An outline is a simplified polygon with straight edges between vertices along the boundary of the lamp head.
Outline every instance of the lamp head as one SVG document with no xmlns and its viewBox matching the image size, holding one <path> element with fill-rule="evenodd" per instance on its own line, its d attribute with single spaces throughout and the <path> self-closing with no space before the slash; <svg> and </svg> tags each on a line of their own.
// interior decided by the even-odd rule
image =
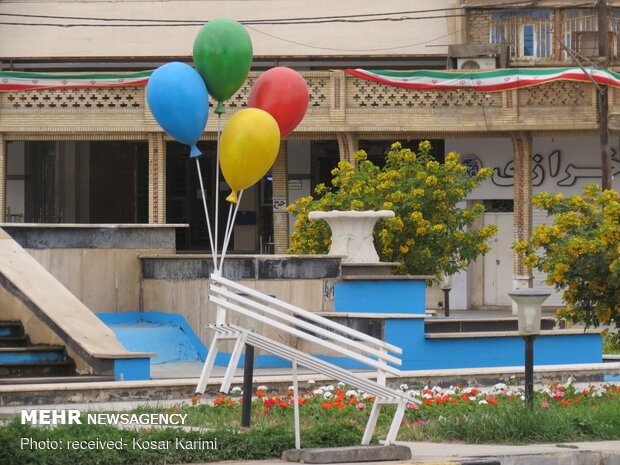
<svg viewBox="0 0 620 465">
<path fill-rule="evenodd" d="M 450 275 L 442 274 L 441 279 L 440 286 L 442 290 L 451 290 L 452 288 L 452 275 Z"/>
<path fill-rule="evenodd" d="M 513 291 L 508 294 L 515 302 L 517 306 L 518 320 L 518 328 L 519 334 L 523 336 L 530 335 L 537 335 L 540 333 L 541 321 L 541 310 L 543 302 L 550 296 L 550 292 L 545 290 L 528 288 Z"/>
</svg>

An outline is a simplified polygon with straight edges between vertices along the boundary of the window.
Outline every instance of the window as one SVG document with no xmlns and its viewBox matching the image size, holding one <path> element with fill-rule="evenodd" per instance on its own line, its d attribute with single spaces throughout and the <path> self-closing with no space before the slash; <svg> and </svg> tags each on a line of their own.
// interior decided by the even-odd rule
<svg viewBox="0 0 620 465">
<path fill-rule="evenodd" d="M 585 57 L 593 57 L 598 56 L 598 37 L 597 39 L 598 23 L 597 12 L 593 9 L 573 9 L 565 11 L 564 32 L 564 38 L 566 47 Z M 564 58 L 571 58 L 568 52 L 564 51 Z"/>
<path fill-rule="evenodd" d="M 510 54 L 512 59 L 547 58 L 551 56 L 553 39 L 552 30 L 552 18 L 550 10 L 532 10 L 528 11 L 505 11 L 492 13 L 491 18 L 490 39 L 491 43 L 506 43 L 510 45 Z"/>
</svg>

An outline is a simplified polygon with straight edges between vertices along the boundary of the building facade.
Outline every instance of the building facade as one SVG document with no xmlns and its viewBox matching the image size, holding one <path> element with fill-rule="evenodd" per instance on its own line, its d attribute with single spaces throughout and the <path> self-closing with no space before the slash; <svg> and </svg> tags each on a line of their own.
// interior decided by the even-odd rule
<svg viewBox="0 0 620 465">
<path fill-rule="evenodd" d="M 350 160 L 357 149 L 364 148 L 372 159 L 380 159 L 394 140 L 413 145 L 420 140 L 432 140 L 438 158 L 451 151 L 459 152 L 471 167 L 494 167 L 494 176 L 470 195 L 466 202 L 484 202 L 488 209 L 480 223 L 496 223 L 500 228 L 490 253 L 454 280 L 452 308 L 508 306 L 508 290 L 529 283 L 527 267 L 511 252 L 511 242 L 528 237 L 533 226 L 550 220 L 531 207 L 531 195 L 542 190 L 577 194 L 586 183 L 600 180 L 601 170 L 596 86 L 589 82 L 558 81 L 497 92 L 482 92 L 467 88 L 445 89 L 405 89 L 375 82 L 342 72 L 341 68 L 469 70 L 505 66 L 526 68 L 576 66 L 576 56 L 586 65 L 596 64 L 599 11 L 567 1 L 524 3 L 493 1 L 429 2 L 425 8 L 403 0 L 389 0 L 378 5 L 367 2 L 293 1 L 285 11 L 277 1 L 113 1 L 9 1 L 0 3 L 5 24 L 0 24 L 0 59 L 2 71 L 58 73 L 60 88 L 0 92 L 0 221 L 91 223 L 178 223 L 191 225 L 178 231 L 177 246 L 180 250 L 207 251 L 208 243 L 198 179 L 187 149 L 164 135 L 146 106 L 144 85 L 112 87 L 62 88 L 62 75 L 84 72 L 109 72 L 123 80 L 123 74 L 153 68 L 172 60 L 191 62 L 191 47 L 202 20 L 227 16 L 245 23 L 254 43 L 254 67 L 243 87 L 228 102 L 220 124 L 246 104 L 251 85 L 263 70 L 280 64 L 299 69 L 310 87 L 310 106 L 300 126 L 284 141 L 271 174 L 244 195 L 232 241 L 233 253 L 284 253 L 293 224 L 285 205 L 312 193 L 313 186 L 328 179 L 330 171 L 339 160 Z M 202 169 L 207 182 L 207 200 L 213 208 L 216 188 L 226 192 L 226 185 L 214 186 L 217 117 L 212 114 L 200 145 L 205 154 Z M 618 152 L 620 89 L 609 88 L 610 146 Z M 608 9 L 612 63 L 617 56 L 616 9 Z M 620 158 L 613 152 L 612 172 L 620 172 Z M 539 286 L 545 277 L 536 274 L 533 281 Z M 562 305 L 557 294 L 551 302 Z M 616 175 L 612 186 L 620 189 Z"/>
</svg>

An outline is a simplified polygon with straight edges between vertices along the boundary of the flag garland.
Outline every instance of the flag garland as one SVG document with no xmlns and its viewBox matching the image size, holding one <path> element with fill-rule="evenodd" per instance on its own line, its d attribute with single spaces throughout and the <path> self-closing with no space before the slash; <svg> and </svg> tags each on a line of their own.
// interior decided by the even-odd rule
<svg viewBox="0 0 620 465">
<path fill-rule="evenodd" d="M 554 81 L 563 80 L 586 82 L 593 80 L 598 83 L 620 88 L 620 74 L 613 71 L 590 68 L 572 68 L 515 68 L 465 73 L 461 72 L 424 70 L 406 71 L 342 69 L 345 73 L 383 84 L 402 88 L 435 90 L 442 89 L 472 89 L 485 92 L 501 91 L 542 84 Z M 14 91 L 53 88 L 101 88 L 146 85 L 153 71 L 119 74 L 100 73 L 82 74 L 55 74 L 12 72 L 0 72 L 0 91 Z"/>
<path fill-rule="evenodd" d="M 620 87 L 620 74 L 612 71 L 592 68 L 585 68 L 586 73 L 580 68 L 534 68 L 528 69 L 510 68 L 498 70 L 465 73 L 459 72 L 421 70 L 417 71 L 397 71 L 379 70 L 345 69 L 340 71 L 368 80 L 391 86 L 412 89 L 471 89 L 488 92 L 501 91 L 542 84 L 553 81 L 566 80 L 588 82 L 592 79 L 598 83 L 616 87 Z"/>
<path fill-rule="evenodd" d="M 99 88 L 132 86 L 143 85 L 147 83 L 149 78 L 153 71 L 143 71 L 145 72 L 120 74 L 93 73 L 89 74 L 52 74 L 36 73 L 14 72 L 0 72 L 0 91 L 16 91 L 42 89 L 65 88 Z"/>
</svg>

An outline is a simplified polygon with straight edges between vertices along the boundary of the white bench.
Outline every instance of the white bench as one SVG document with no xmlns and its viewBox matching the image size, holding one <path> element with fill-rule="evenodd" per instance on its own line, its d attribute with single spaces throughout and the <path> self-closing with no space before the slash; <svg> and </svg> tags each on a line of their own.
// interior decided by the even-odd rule
<svg viewBox="0 0 620 465">
<path fill-rule="evenodd" d="M 297 366 L 301 365 L 360 389 L 375 399 L 361 444 L 368 444 L 374 431 L 381 406 L 386 405 L 396 405 L 397 409 L 385 442 L 389 445 L 395 441 L 407 404 L 420 402 L 405 393 L 385 387 L 386 372 L 400 376 L 400 371 L 387 363 L 401 365 L 401 359 L 388 353 L 402 354 L 402 349 L 320 316 L 219 276 L 213 275 L 208 299 L 218 305 L 218 323 L 206 326 L 215 332 L 196 391 L 201 394 L 205 391 L 221 341 L 235 339 L 235 343 L 221 387 L 221 392 L 229 392 L 233 376 L 246 343 L 291 361 L 293 365 L 294 398 L 298 398 L 297 381 Z M 307 353 L 241 327 L 225 323 L 225 310 L 248 317 L 300 339 L 347 356 L 377 370 L 377 382 L 366 378 Z M 298 404 L 294 401 L 296 424 L 296 444 L 299 448 Z"/>
</svg>

